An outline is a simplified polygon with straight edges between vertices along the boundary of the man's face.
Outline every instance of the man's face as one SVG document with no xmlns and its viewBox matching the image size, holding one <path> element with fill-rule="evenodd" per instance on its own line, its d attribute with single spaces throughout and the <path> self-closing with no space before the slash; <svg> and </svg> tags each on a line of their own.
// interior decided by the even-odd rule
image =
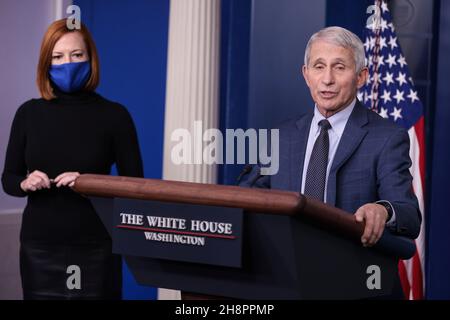
<svg viewBox="0 0 450 320">
<path fill-rule="evenodd" d="M 309 61 L 307 66 L 303 66 L 303 74 L 306 82 L 309 88 L 313 99 L 322 115 L 329 117 L 338 112 L 350 104 L 352 100 L 356 97 L 357 90 L 365 84 L 368 72 L 366 67 L 356 74 L 356 67 L 353 52 L 349 49 L 345 48 L 320 40 L 315 40 L 311 47 Z"/>
</svg>

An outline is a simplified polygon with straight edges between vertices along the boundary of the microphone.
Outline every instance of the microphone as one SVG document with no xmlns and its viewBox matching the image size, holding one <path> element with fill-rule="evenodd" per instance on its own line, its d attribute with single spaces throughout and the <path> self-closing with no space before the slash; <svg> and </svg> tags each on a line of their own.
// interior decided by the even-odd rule
<svg viewBox="0 0 450 320">
<path fill-rule="evenodd" d="M 254 187 L 254 186 L 259 179 L 264 176 L 261 173 L 261 168 L 258 166 L 256 166 L 256 169 L 254 173 L 253 172 L 255 167 L 252 167 L 251 173 L 253 174 L 253 178 L 252 176 L 250 180 L 249 178 L 249 185 L 250 187 Z"/>
<path fill-rule="evenodd" d="M 239 185 L 243 177 L 252 171 L 252 165 L 249 164 L 244 167 L 244 168 L 238 176 L 236 180 L 236 184 Z"/>
</svg>

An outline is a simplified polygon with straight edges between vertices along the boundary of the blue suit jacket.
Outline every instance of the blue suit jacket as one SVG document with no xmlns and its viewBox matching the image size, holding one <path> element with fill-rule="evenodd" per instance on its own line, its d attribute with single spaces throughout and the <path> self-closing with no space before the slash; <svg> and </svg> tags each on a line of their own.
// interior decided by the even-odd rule
<svg viewBox="0 0 450 320">
<path fill-rule="evenodd" d="M 390 201 L 394 208 L 396 216 L 396 226 L 394 231 L 400 235 L 416 238 L 420 232 L 421 217 L 417 200 L 412 189 L 412 177 L 409 171 L 411 164 L 409 153 L 409 137 L 407 131 L 375 113 L 367 109 L 357 101 L 340 140 L 331 168 L 328 178 L 327 193 L 327 203 L 352 213 L 364 204 L 384 200 Z M 312 111 L 296 120 L 286 122 L 279 127 L 280 138 L 279 145 L 280 154 L 278 174 L 271 176 L 258 176 L 259 167 L 255 167 L 239 185 L 246 186 L 287 190 L 299 192 L 301 187 L 301 180 L 308 136 L 313 115 Z"/>
</svg>

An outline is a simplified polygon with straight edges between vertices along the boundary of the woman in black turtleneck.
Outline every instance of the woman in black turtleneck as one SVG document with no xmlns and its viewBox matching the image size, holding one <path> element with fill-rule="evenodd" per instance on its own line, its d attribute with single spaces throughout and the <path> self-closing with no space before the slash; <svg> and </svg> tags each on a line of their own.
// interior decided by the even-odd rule
<svg viewBox="0 0 450 320">
<path fill-rule="evenodd" d="M 22 220 L 20 263 L 24 299 L 121 299 L 121 259 L 111 253 L 111 240 L 88 199 L 71 190 L 75 180 L 81 173 L 109 174 L 112 165 L 116 164 L 119 175 L 141 177 L 144 173 L 134 124 L 127 110 L 119 104 L 108 101 L 94 92 L 99 82 L 98 56 L 92 39 L 84 24 L 77 30 L 67 30 L 65 18 L 50 25 L 43 39 L 38 67 L 37 84 L 42 97 L 25 102 L 17 111 L 12 126 L 2 178 L 3 189 L 12 196 L 28 197 Z M 79 267 L 81 279 L 70 278 L 75 269 L 69 266 Z"/>
</svg>

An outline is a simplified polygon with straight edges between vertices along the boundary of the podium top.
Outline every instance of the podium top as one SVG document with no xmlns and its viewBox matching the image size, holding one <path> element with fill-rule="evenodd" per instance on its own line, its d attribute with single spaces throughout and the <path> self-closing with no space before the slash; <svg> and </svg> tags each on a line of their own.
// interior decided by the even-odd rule
<svg viewBox="0 0 450 320">
<path fill-rule="evenodd" d="M 364 223 L 358 222 L 352 214 L 295 192 L 269 189 L 258 189 L 235 186 L 209 184 L 129 177 L 87 174 L 82 174 L 76 180 L 73 189 L 78 193 L 90 196 L 113 198 L 115 197 L 166 202 L 171 202 L 211 206 L 218 206 L 240 208 L 252 213 L 261 213 L 277 215 L 298 216 L 324 228 L 359 242 L 364 230 Z M 393 235 L 385 231 L 379 243 L 391 253 L 395 254 L 404 259 L 414 255 L 415 247 L 413 240 Z"/>
</svg>

